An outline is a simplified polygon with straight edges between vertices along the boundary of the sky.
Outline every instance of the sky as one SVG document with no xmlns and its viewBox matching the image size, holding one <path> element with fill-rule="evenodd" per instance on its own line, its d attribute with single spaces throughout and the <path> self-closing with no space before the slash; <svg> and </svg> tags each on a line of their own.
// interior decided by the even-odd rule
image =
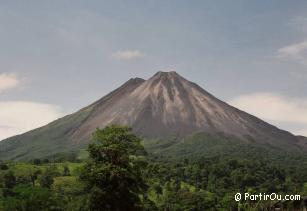
<svg viewBox="0 0 307 211">
<path fill-rule="evenodd" d="M 0 0 L 0 140 L 41 126 L 64 115 L 74 112 L 104 96 L 131 78 L 136 77 L 147 79 L 158 71 L 169 71 L 174 70 L 189 80 L 195 82 L 217 97 L 272 124 L 298 135 L 307 135 L 307 2 L 303 0 L 290 1 L 280 0 L 259 0 L 255 1 L 237 0 L 233 1 L 225 0 L 128 0 L 91 0 L 87 1 L 71 0 Z"/>
</svg>

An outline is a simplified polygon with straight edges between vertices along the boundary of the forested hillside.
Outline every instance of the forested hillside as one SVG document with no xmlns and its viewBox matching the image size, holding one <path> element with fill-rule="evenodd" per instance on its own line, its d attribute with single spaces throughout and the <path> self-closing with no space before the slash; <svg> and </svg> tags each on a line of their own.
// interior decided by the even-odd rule
<svg viewBox="0 0 307 211">
<path fill-rule="evenodd" d="M 35 159 L 28 163 L 12 162 L 1 162 L 0 179 L 1 194 L 0 207 L 5 210 L 98 210 L 102 207 L 106 210 L 149 210 L 238 210 L 256 210 L 274 203 L 270 201 L 248 201 L 236 202 L 233 197 L 236 192 L 295 194 L 307 195 L 307 159 L 304 154 L 286 153 L 276 150 L 266 150 L 262 148 L 236 147 L 236 153 L 217 151 L 204 157 L 170 159 L 166 156 L 149 153 L 146 153 L 140 144 L 141 140 L 131 133 L 124 127 L 113 126 L 97 132 L 95 137 L 98 142 L 94 142 L 88 147 L 89 158 L 83 161 L 70 157 L 70 162 L 63 161 L 63 157 L 42 160 Z M 301 206 L 301 203 L 289 203 L 287 207 Z M 124 200 L 125 207 L 115 207 Z"/>
</svg>

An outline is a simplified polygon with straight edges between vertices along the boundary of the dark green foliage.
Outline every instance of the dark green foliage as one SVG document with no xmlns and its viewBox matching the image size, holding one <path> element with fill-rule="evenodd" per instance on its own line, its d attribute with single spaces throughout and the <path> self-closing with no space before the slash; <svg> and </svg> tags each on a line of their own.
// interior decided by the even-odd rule
<svg viewBox="0 0 307 211">
<path fill-rule="evenodd" d="M 5 173 L 3 178 L 4 188 L 12 189 L 16 184 L 16 177 L 15 177 L 13 172 L 11 171 L 7 171 L 9 172 Z"/>
<path fill-rule="evenodd" d="M 142 203 L 142 210 L 145 211 L 159 211 L 159 210 L 155 203 L 146 196 L 148 195 L 144 195 L 144 197 Z"/>
<path fill-rule="evenodd" d="M 58 170 L 55 166 L 51 166 L 47 168 L 41 176 L 40 179 L 40 186 L 46 188 L 50 189 L 52 184 L 53 184 L 54 180 L 54 177 L 59 176 L 60 176 L 60 174 Z"/>
<path fill-rule="evenodd" d="M 146 155 L 139 139 L 131 133 L 129 128 L 118 126 L 111 126 L 97 132 L 94 137 L 94 142 L 88 147 L 89 159 L 84 163 L 53 163 L 57 159 L 51 158 L 49 163 L 41 162 L 37 165 L 29 163 L 0 162 L 0 210 L 115 210 L 178 211 L 229 210 L 254 211 L 266 207 L 272 202 L 262 201 L 237 203 L 233 198 L 236 192 L 295 194 L 307 195 L 307 156 L 299 152 L 290 152 L 272 147 L 219 137 L 213 137 L 203 134 L 196 134 L 169 148 L 174 143 L 162 145 L 166 148 L 151 148 L 151 154 Z M 286 202 L 283 206 L 290 210 L 302 206 L 303 202 Z M 145 155 L 147 162 L 143 162 Z"/>
<path fill-rule="evenodd" d="M 141 210 L 141 200 L 140 196 L 145 192 L 146 188 L 145 182 L 142 176 L 142 168 L 144 168 L 146 164 L 141 156 L 145 152 L 143 147 L 140 143 L 140 139 L 132 133 L 130 128 L 126 127 L 113 125 L 114 126 L 109 126 L 102 130 L 98 129 L 94 135 L 94 139 L 95 143 L 90 144 L 88 148 L 89 158 L 84 168 L 81 178 L 87 185 L 87 190 L 89 194 L 89 210 L 104 210 L 117 211 Z"/>
<path fill-rule="evenodd" d="M 50 189 L 50 188 L 53 183 L 53 179 L 52 175 L 48 174 L 49 173 L 45 173 L 41 176 L 40 180 L 40 184 L 42 187 Z"/>
<path fill-rule="evenodd" d="M 33 211 L 40 210 L 87 210 L 84 208 L 86 196 L 83 191 L 84 187 L 82 183 L 77 179 L 80 166 L 82 165 L 77 163 L 53 164 L 42 164 L 38 166 L 31 163 L 15 163 L 11 162 L 6 164 L 8 169 L 4 170 L 0 170 L 0 210 L 8 211 L 19 210 L 29 210 Z M 62 176 L 58 169 L 64 170 L 65 165 L 69 167 L 70 173 L 74 176 Z"/>
<path fill-rule="evenodd" d="M 60 204 L 59 205 L 60 199 L 56 199 L 52 192 L 49 190 L 45 188 L 38 187 L 24 186 L 18 186 L 13 190 L 14 196 L 15 197 L 8 197 L 4 203 L 3 206 L 5 211 L 6 210 L 11 210 L 30 211 L 39 210 L 44 211 L 51 210 L 55 211 L 56 210 L 62 210 Z"/>
<path fill-rule="evenodd" d="M 52 155 L 54 156 L 48 157 L 51 159 L 55 162 L 57 163 L 62 162 L 68 161 L 69 162 L 80 162 L 79 158 L 78 157 L 79 152 L 62 152 L 64 153 L 59 153 Z"/>
<path fill-rule="evenodd" d="M 35 165 L 39 165 L 43 162 L 41 160 L 36 158 L 36 159 L 33 160 L 33 164 Z"/>
<path fill-rule="evenodd" d="M 188 209 L 197 210 L 206 210 L 210 208 L 224 210 L 230 207 L 234 209 L 239 205 L 234 200 L 234 196 L 236 192 L 268 193 L 293 194 L 304 193 L 307 179 L 307 167 L 300 164 L 305 160 L 303 158 L 295 165 L 290 161 L 293 159 L 299 161 L 295 155 L 291 155 L 294 157 L 287 157 L 287 162 L 284 160 L 283 165 L 276 161 L 269 162 L 266 157 L 259 157 L 257 160 L 252 157 L 240 158 L 233 158 L 221 156 L 217 156 L 209 158 L 201 158 L 193 160 L 172 161 L 167 162 L 164 160 L 150 162 L 147 174 L 151 176 L 149 180 L 152 184 L 150 186 L 159 209 L 166 210 L 184 210 Z M 268 202 L 263 201 L 252 203 L 245 202 L 244 207 L 248 208 L 264 206 Z M 292 163 L 291 166 L 286 162 Z M 163 191 L 159 190 L 161 186 Z"/>
<path fill-rule="evenodd" d="M 161 186 L 158 184 L 154 184 L 153 188 L 155 192 L 158 197 L 163 194 L 163 190 Z"/>
<path fill-rule="evenodd" d="M 0 170 L 7 170 L 8 169 L 8 165 L 5 163 L 0 161 Z"/>
<path fill-rule="evenodd" d="M 63 172 L 63 176 L 70 176 L 70 170 L 67 164 L 66 166 L 65 164 Z"/>
<path fill-rule="evenodd" d="M 4 173 L 3 180 L 3 196 L 5 197 L 13 195 L 13 191 L 12 190 L 16 185 L 16 178 L 13 172 L 11 171 L 7 171 L 9 172 Z"/>
</svg>

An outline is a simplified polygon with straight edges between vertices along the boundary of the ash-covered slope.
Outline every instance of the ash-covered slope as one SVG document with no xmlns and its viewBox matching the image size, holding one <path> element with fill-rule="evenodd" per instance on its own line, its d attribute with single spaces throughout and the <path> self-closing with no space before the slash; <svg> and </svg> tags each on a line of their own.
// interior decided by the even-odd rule
<svg viewBox="0 0 307 211">
<path fill-rule="evenodd" d="M 235 108 L 219 100 L 207 92 L 197 85 L 183 78 L 175 72 L 159 72 L 146 81 L 138 78 L 131 79 L 119 88 L 91 105 L 73 114 L 58 120 L 46 126 L 27 133 L 22 135 L 10 138 L 4 141 L 0 142 L 0 158 L 8 158 L 12 159 L 27 158 L 30 153 L 39 154 L 45 153 L 50 154 L 71 149 L 74 150 L 84 147 L 89 141 L 92 133 L 97 127 L 102 128 L 109 124 L 119 124 L 130 125 L 136 133 L 146 138 L 163 139 L 171 137 L 179 139 L 196 132 L 205 132 L 209 134 L 213 134 L 239 138 L 243 140 L 247 140 L 281 147 L 296 148 L 299 142 L 298 138 L 288 132 L 279 129 L 257 118 Z"/>
<path fill-rule="evenodd" d="M 203 131 L 210 133 L 222 133 L 239 137 L 249 137 L 261 142 L 282 141 L 278 139 L 290 140 L 295 138 L 290 133 L 283 131 L 231 106 L 219 100 L 195 84 L 183 78 L 175 72 L 158 72 L 148 80 L 141 82 L 126 94 L 119 96 L 112 96 L 110 99 L 97 102 L 93 111 L 73 135 L 73 140 L 82 140 L 87 139 L 91 132 L 98 127 L 102 128 L 107 125 L 113 123 L 129 125 L 139 134 L 145 137 L 154 138 L 164 138 L 172 136 L 179 137 L 185 136 L 194 132 Z"/>
</svg>

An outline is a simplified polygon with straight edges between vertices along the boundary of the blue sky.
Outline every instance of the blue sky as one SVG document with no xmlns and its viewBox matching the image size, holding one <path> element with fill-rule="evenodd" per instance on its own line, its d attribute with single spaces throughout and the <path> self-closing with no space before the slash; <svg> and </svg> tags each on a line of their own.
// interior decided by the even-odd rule
<svg viewBox="0 0 307 211">
<path fill-rule="evenodd" d="M 62 115 L 73 112 L 100 98 L 132 77 L 148 78 L 159 70 L 175 70 L 184 77 L 198 84 L 219 98 L 293 133 L 307 135 L 307 1 L 260 0 L 254 1 L 239 0 L 235 1 L 177 0 L 162 0 L 96 1 L 38 0 L 34 1 L 2 0 L 0 6 L 0 139 L 40 126 Z"/>
</svg>

